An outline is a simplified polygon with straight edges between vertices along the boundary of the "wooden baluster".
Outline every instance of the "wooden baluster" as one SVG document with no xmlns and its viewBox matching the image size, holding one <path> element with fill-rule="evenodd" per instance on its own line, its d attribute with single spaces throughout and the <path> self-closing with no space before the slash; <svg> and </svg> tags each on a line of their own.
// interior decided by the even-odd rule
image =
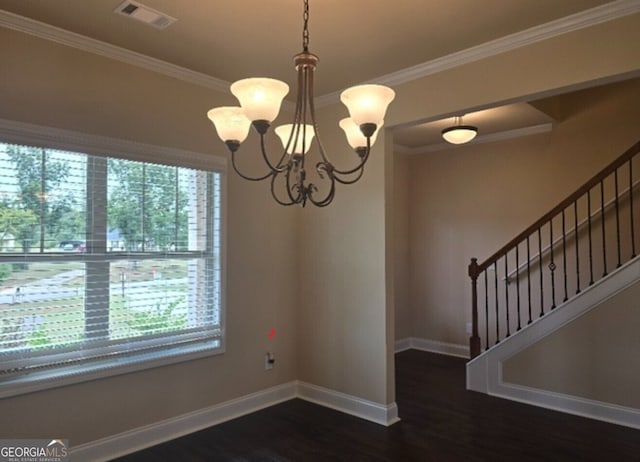
<svg viewBox="0 0 640 462">
<path fill-rule="evenodd" d="M 519 262 L 519 244 L 517 244 L 515 248 L 516 252 L 516 298 L 517 304 L 516 302 L 517 310 L 517 331 L 521 330 L 521 314 L 520 291 L 520 279 L 519 275 L 520 271 Z"/>
<path fill-rule="evenodd" d="M 531 291 L 531 282 L 530 263 L 531 259 L 530 254 L 530 236 L 527 236 L 526 242 L 527 246 L 527 281 L 528 303 L 528 313 L 529 317 L 528 320 L 528 324 L 532 323 L 532 314 Z"/>
<path fill-rule="evenodd" d="M 630 223 L 631 239 L 632 251 L 631 258 L 635 258 L 636 256 L 635 232 L 634 225 L 634 204 L 633 200 L 634 196 L 633 171 L 633 157 L 629 161 L 629 176 L 630 214 Z"/>
<path fill-rule="evenodd" d="M 488 285 L 488 277 L 487 270 L 484 270 L 484 274 L 485 296 L 485 350 L 489 350 L 489 308 Z"/>
<path fill-rule="evenodd" d="M 567 269 L 566 246 L 566 219 L 565 208 L 562 211 L 562 238 L 563 260 L 563 273 L 564 291 L 564 295 L 563 302 L 566 302 L 568 300 L 567 281 Z"/>
<path fill-rule="evenodd" d="M 498 283 L 498 265 L 497 260 L 494 263 L 494 283 L 495 287 L 494 291 L 495 295 L 495 302 L 496 324 L 496 344 L 500 342 L 499 321 L 499 306 Z"/>
<path fill-rule="evenodd" d="M 619 207 L 619 195 L 618 172 L 617 168 L 614 173 L 615 189 L 615 203 L 616 225 L 616 230 L 617 252 L 617 269 L 622 265 L 621 260 L 620 222 Z"/>
<path fill-rule="evenodd" d="M 468 269 L 468 273 L 471 279 L 472 285 L 472 335 L 470 339 L 470 354 L 471 358 L 477 357 L 481 352 L 481 340 L 478 331 L 478 311 L 477 288 L 477 280 L 479 273 L 479 267 L 477 262 L 477 258 L 472 258 Z"/>
<path fill-rule="evenodd" d="M 574 233 L 575 243 L 576 265 L 576 279 L 577 287 L 576 294 L 579 294 L 581 291 L 580 275 L 579 252 L 579 239 L 578 216 L 578 202 L 577 199 L 574 203 Z"/>
<path fill-rule="evenodd" d="M 553 231 L 553 218 L 551 218 L 549 222 L 550 230 L 550 260 L 549 267 L 550 271 L 551 283 L 552 301 L 551 310 L 555 309 L 556 305 L 555 290 L 555 271 L 557 267 L 554 260 L 554 254 Z"/>
<path fill-rule="evenodd" d="M 605 212 L 604 189 L 604 180 L 600 180 L 600 191 L 601 205 L 600 203 L 601 210 L 601 214 L 602 240 L 603 262 L 603 273 L 602 277 L 608 276 L 607 265 L 606 238 L 606 231 Z"/>
<path fill-rule="evenodd" d="M 592 233 L 591 208 L 591 189 L 587 193 L 587 207 L 588 231 L 589 256 L 590 279 L 589 286 L 594 285 L 594 279 L 593 256 Z"/>
<path fill-rule="evenodd" d="M 510 280 L 509 282 L 508 263 L 508 254 L 505 254 L 503 258 L 504 258 L 505 280 L 505 298 L 506 320 L 506 337 L 510 337 L 510 322 L 509 299 L 509 288 Z"/>
<path fill-rule="evenodd" d="M 539 261 L 540 297 L 540 317 L 544 316 L 544 293 L 543 286 L 544 288 L 543 279 L 544 281 L 543 273 L 544 275 L 543 268 L 543 253 L 542 244 L 541 229 L 539 226 L 538 231 L 538 243 Z"/>
</svg>

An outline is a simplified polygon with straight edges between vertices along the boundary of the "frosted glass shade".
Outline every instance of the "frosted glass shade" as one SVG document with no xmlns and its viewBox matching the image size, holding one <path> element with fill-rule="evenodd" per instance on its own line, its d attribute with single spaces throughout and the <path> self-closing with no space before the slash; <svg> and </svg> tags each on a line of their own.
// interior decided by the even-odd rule
<svg viewBox="0 0 640 462">
<path fill-rule="evenodd" d="M 348 143 L 354 150 L 358 148 L 367 148 L 367 140 L 365 136 L 361 131 L 359 126 L 355 124 L 351 118 L 345 118 L 339 121 L 339 125 L 345 133 Z M 377 136 L 379 130 L 383 124 L 381 123 L 377 125 L 377 129 L 371 137 L 370 142 L 371 147 L 375 143 Z"/>
<path fill-rule="evenodd" d="M 246 116 L 252 121 L 263 120 L 272 122 L 278 115 L 283 98 L 288 94 L 289 88 L 286 83 L 274 79 L 266 78 L 248 78 L 236 82 L 231 85 L 230 89 L 232 93 L 238 100 L 244 111 Z"/>
<path fill-rule="evenodd" d="M 452 144 L 462 144 L 467 143 L 474 139 L 477 134 L 477 128 L 472 126 L 464 125 L 458 125 L 442 130 L 442 137 L 448 142 Z"/>
<path fill-rule="evenodd" d="M 219 136 L 224 142 L 229 141 L 235 141 L 242 143 L 246 138 L 250 129 L 251 121 L 245 115 L 242 107 L 218 107 L 208 111 L 207 116 L 213 123 Z"/>
<path fill-rule="evenodd" d="M 303 130 L 301 125 L 299 132 L 294 134 L 288 149 L 287 146 L 294 124 L 285 124 L 275 128 L 275 132 L 281 140 L 283 146 L 286 150 L 287 154 L 304 154 L 308 152 L 315 133 L 313 126 L 308 124 L 304 126 L 305 128 L 303 137 Z M 303 139 L 304 137 L 304 151 L 303 148 Z"/>
<path fill-rule="evenodd" d="M 379 85 L 361 85 L 346 89 L 341 94 L 340 98 L 342 102 L 347 108 L 351 117 L 355 124 L 359 126 L 366 123 L 374 123 L 378 125 L 382 125 L 388 105 L 392 102 L 395 96 L 395 92 L 391 89 L 385 86 Z"/>
</svg>

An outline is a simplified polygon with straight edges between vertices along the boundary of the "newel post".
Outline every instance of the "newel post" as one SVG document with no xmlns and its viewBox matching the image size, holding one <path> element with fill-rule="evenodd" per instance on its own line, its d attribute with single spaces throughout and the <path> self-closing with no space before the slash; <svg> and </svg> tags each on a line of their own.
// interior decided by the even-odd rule
<svg viewBox="0 0 640 462">
<path fill-rule="evenodd" d="M 477 288 L 477 279 L 479 275 L 479 267 L 477 262 L 477 258 L 472 258 L 468 269 L 468 273 L 471 279 L 472 289 L 472 335 L 470 338 L 470 355 L 472 359 L 478 356 L 481 352 L 481 340 L 478 331 L 478 311 Z"/>
</svg>

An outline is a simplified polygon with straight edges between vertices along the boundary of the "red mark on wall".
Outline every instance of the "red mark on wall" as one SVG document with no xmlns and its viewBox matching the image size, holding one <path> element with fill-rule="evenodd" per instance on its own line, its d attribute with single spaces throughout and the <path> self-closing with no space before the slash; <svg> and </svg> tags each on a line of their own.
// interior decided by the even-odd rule
<svg viewBox="0 0 640 462">
<path fill-rule="evenodd" d="M 269 338 L 272 339 L 274 338 L 276 333 L 275 328 L 274 330 L 273 328 L 269 334 Z"/>
</svg>

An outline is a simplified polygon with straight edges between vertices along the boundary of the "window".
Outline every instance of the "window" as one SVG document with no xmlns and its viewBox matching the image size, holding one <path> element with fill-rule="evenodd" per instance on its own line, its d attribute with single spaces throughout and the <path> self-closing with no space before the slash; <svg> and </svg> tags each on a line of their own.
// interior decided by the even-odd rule
<svg viewBox="0 0 640 462">
<path fill-rule="evenodd" d="M 211 171 L 0 142 L 0 396 L 212 354 L 223 350 L 222 255 L 222 172 Z"/>
</svg>

